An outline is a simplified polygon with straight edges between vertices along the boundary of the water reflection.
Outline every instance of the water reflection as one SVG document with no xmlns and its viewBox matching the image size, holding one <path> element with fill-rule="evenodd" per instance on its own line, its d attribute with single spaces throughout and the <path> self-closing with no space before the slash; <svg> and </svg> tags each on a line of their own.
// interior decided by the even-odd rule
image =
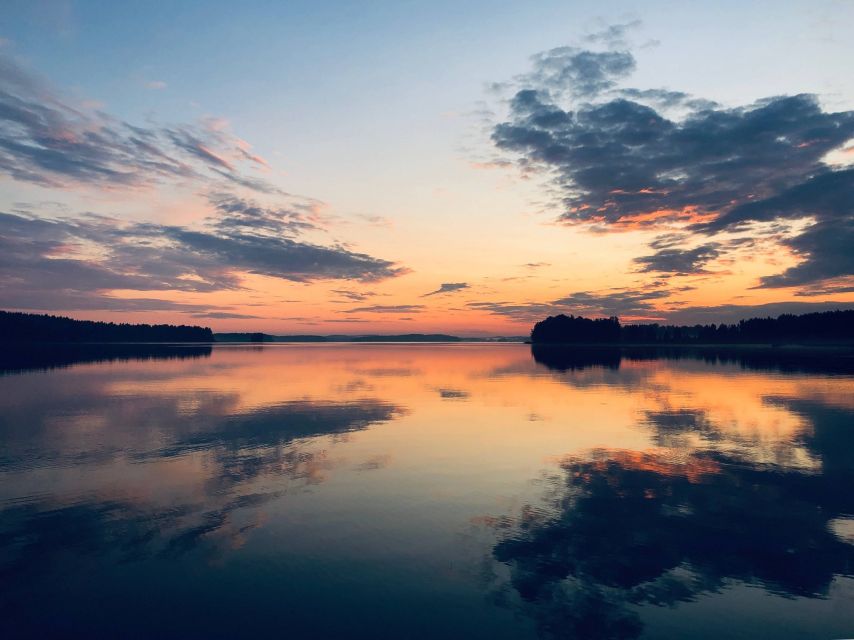
<svg viewBox="0 0 854 640">
<path fill-rule="evenodd" d="M 611 351 L 598 360 L 569 350 L 533 348 L 531 353 L 538 364 L 565 375 L 559 380 L 576 388 L 587 388 L 591 377 L 578 373 L 590 367 L 604 368 L 595 381 L 650 392 L 637 411 L 637 429 L 650 431 L 651 449 L 598 448 L 558 458 L 556 471 L 540 478 L 541 495 L 512 514 L 483 519 L 499 536 L 492 557 L 510 568 L 508 583 L 491 585 L 506 606 L 515 606 L 535 619 L 542 638 L 635 638 L 645 634 L 644 613 L 651 607 L 672 607 L 732 588 L 734 584 L 748 584 L 787 598 L 826 599 L 839 578 L 854 577 L 854 442 L 854 385 L 849 378 L 838 381 L 767 379 L 722 380 L 719 373 L 695 366 L 684 352 L 666 355 L 685 364 L 680 375 L 637 364 L 656 359 L 634 353 L 615 360 Z M 849 366 L 843 357 L 772 358 L 706 353 L 702 362 L 748 369 L 791 371 L 818 370 L 838 374 Z M 606 371 L 622 366 L 631 373 L 617 382 Z M 747 394 L 739 385 L 750 384 Z"/>
<path fill-rule="evenodd" d="M 740 347 L 693 347 L 689 346 L 669 347 L 649 347 L 635 346 L 613 347 L 588 347 L 534 344 L 530 346 L 532 355 L 536 362 L 550 369 L 563 372 L 598 366 L 617 369 L 622 361 L 671 360 L 701 361 L 713 365 L 736 364 L 746 369 L 802 373 L 835 374 L 854 374 L 854 351 L 848 347 L 783 347 L 773 348 L 744 346 Z"/>
<path fill-rule="evenodd" d="M 854 430 L 854 384 L 833 364 L 826 375 L 717 359 L 633 357 L 619 352 L 545 353 L 524 345 L 218 346 L 199 357 L 116 359 L 0 377 L 0 636 L 206 637 L 288 632 L 298 637 L 466 637 L 675 638 L 706 629 L 727 637 L 743 620 L 743 610 L 719 600 L 747 584 L 761 624 L 779 637 L 844 637 L 854 626 L 854 555 Z"/>
<path fill-rule="evenodd" d="M 629 615 L 628 604 L 670 605 L 695 599 L 704 592 L 720 590 L 734 580 L 759 584 L 770 591 L 792 596 L 825 597 L 835 576 L 854 574 L 854 548 L 833 534 L 829 525 L 834 519 L 854 513 L 853 473 L 813 475 L 749 466 L 727 459 L 691 454 L 680 460 L 668 451 L 595 450 L 582 457 L 573 456 L 561 462 L 561 475 L 550 480 L 547 507 L 527 507 L 516 517 L 495 522 L 506 536 L 495 548 L 495 557 L 512 567 L 512 585 L 526 602 L 535 602 L 536 616 L 554 614 L 554 599 L 583 592 L 582 601 L 596 603 L 599 599 L 588 594 L 608 594 L 609 607 L 625 610 L 617 615 L 624 622 L 637 617 Z M 591 612 L 582 606 L 560 614 L 573 616 L 572 629 L 601 625 L 602 610 L 596 605 Z M 600 637 L 633 637 L 640 632 L 639 624 L 622 624 L 617 632 Z"/>
<path fill-rule="evenodd" d="M 200 358 L 209 357 L 212 351 L 211 345 L 178 344 L 171 345 L 155 344 L 93 344 L 17 345 L 4 344 L 0 353 L 0 375 L 36 370 L 48 370 L 67 367 L 75 364 L 135 360 Z"/>
</svg>

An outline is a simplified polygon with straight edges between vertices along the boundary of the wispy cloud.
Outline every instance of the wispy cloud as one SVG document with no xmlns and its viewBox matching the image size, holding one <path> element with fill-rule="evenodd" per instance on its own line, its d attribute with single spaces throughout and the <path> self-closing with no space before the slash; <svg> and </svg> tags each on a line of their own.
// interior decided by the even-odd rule
<svg viewBox="0 0 854 640">
<path fill-rule="evenodd" d="M 220 120 L 207 119 L 198 123 L 171 126 L 157 125 L 132 125 L 97 109 L 68 100 L 46 82 L 21 66 L 9 55 L 0 50 L 0 172 L 18 180 L 54 187 L 86 185 L 111 188 L 148 186 L 156 183 L 192 180 L 213 184 L 223 180 L 262 192 L 277 192 L 276 188 L 262 179 L 248 176 L 241 169 L 241 164 L 264 165 L 263 159 L 248 152 L 246 143 L 230 133 Z M 164 88 L 166 83 L 150 82 L 149 88 Z"/>
<path fill-rule="evenodd" d="M 457 283 L 442 283 L 439 288 L 435 290 L 422 295 L 422 297 L 434 296 L 435 295 L 455 292 L 469 288 L 469 284 L 464 282 Z"/>
<path fill-rule="evenodd" d="M 854 308 L 854 302 L 834 301 L 803 302 L 799 301 L 749 305 L 730 304 L 709 306 L 664 304 L 662 308 L 655 306 L 659 302 L 665 302 L 671 294 L 661 283 L 639 291 L 623 290 L 596 292 L 577 292 L 550 302 L 513 303 L 509 302 L 473 302 L 468 305 L 472 308 L 485 311 L 523 323 L 534 323 L 548 316 L 562 313 L 592 317 L 617 316 L 625 321 L 650 322 L 664 322 L 680 324 L 735 322 L 743 318 L 775 316 L 785 313 L 799 313 Z"/>
<path fill-rule="evenodd" d="M 104 299 L 114 290 L 208 292 L 240 289 L 243 274 L 251 273 L 300 282 L 328 279 L 375 281 L 396 276 L 405 270 L 393 263 L 335 245 L 323 246 L 267 231 L 277 229 L 279 224 L 292 225 L 294 219 L 288 212 L 281 218 L 265 208 L 250 214 L 242 205 L 235 214 L 228 206 L 223 215 L 214 215 L 198 228 L 148 223 L 125 223 L 99 216 L 83 216 L 76 219 L 48 219 L 22 214 L 0 213 L 0 291 L 6 306 L 18 308 L 48 308 L 71 309 L 94 308 L 93 304 L 115 304 Z M 247 215 L 263 218 L 257 229 L 243 224 Z M 288 226 L 289 234 L 299 233 L 301 225 Z M 216 199 L 216 203 L 242 201 Z"/>
<path fill-rule="evenodd" d="M 389 314 L 412 313 L 416 313 L 422 310 L 425 306 L 421 305 L 402 304 L 400 305 L 373 305 L 358 307 L 346 310 L 345 313 L 374 313 Z"/>
</svg>

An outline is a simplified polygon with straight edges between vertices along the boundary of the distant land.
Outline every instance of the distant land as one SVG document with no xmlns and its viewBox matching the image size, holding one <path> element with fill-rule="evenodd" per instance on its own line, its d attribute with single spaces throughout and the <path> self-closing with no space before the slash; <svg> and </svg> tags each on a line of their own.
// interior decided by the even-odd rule
<svg viewBox="0 0 854 640">
<path fill-rule="evenodd" d="M 555 344 L 560 345 L 774 345 L 782 344 L 854 345 L 854 310 L 838 310 L 802 315 L 783 314 L 775 318 L 749 318 L 734 324 L 688 325 L 631 324 L 622 325 L 617 317 L 595 319 L 563 315 L 551 316 L 535 324 L 530 335 L 530 342 L 539 345 Z M 444 342 L 528 342 L 527 336 L 469 338 L 445 334 L 425 334 L 413 333 L 389 335 L 372 334 L 362 335 L 275 335 L 258 332 L 213 333 L 210 328 L 198 326 L 133 324 L 79 320 L 53 315 L 0 311 L 0 343 L 7 345 L 24 345 L 42 343 L 84 344 L 89 343 L 321 343 L 344 342 L 356 343 L 379 342 L 437 343 Z"/>
<path fill-rule="evenodd" d="M 247 342 L 260 343 L 264 342 L 293 343 L 353 342 L 523 342 L 528 340 L 527 336 L 491 337 L 470 338 L 444 334 L 420 334 L 416 333 L 388 335 L 373 334 L 359 335 L 275 335 L 260 333 L 215 333 L 214 337 L 217 342 Z"/>
<path fill-rule="evenodd" d="M 0 344 L 68 343 L 196 343 L 229 342 L 259 343 L 288 342 L 308 343 L 315 342 L 435 342 L 522 342 L 528 339 L 524 336 L 469 338 L 443 334 L 355 335 L 274 335 L 256 332 L 214 334 L 210 328 L 198 326 L 133 324 L 77 320 L 61 316 L 0 311 Z"/>
<path fill-rule="evenodd" d="M 0 342 L 21 344 L 30 343 L 156 343 L 165 342 L 208 343 L 214 341 L 213 334 L 210 328 L 184 325 L 160 325 L 115 323 L 109 322 L 75 320 L 70 318 L 50 315 L 0 311 Z"/>
<path fill-rule="evenodd" d="M 535 324 L 531 334 L 531 342 L 535 344 L 592 345 L 669 345 L 808 344 L 854 344 L 854 310 L 837 310 L 800 315 L 784 314 L 774 318 L 753 318 L 742 320 L 736 324 L 717 324 L 685 326 L 651 324 L 622 325 L 617 317 L 598 319 L 561 315 L 551 316 Z"/>
</svg>

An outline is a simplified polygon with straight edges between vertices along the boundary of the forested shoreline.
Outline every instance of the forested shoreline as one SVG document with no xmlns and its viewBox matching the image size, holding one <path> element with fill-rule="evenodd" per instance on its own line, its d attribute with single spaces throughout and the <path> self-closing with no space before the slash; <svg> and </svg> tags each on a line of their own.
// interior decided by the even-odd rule
<svg viewBox="0 0 854 640">
<path fill-rule="evenodd" d="M 214 337 L 210 328 L 200 326 L 135 324 L 80 320 L 59 316 L 0 311 L 0 342 L 9 343 L 129 343 L 188 342 L 195 343 L 214 342 Z"/>
<path fill-rule="evenodd" d="M 775 317 L 745 319 L 735 324 L 682 325 L 636 324 L 622 325 L 617 317 L 593 319 L 563 314 L 549 317 L 535 324 L 531 333 L 531 342 L 539 344 L 647 344 L 656 345 L 679 344 L 779 344 L 802 343 L 854 343 L 854 310 L 836 310 L 802 315 L 785 314 Z"/>
</svg>

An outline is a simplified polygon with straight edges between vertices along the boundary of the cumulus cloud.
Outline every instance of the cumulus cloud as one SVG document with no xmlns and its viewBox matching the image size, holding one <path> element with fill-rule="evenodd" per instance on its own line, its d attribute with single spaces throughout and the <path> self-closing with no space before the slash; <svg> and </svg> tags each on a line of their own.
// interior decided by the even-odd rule
<svg viewBox="0 0 854 640">
<path fill-rule="evenodd" d="M 853 272 L 850 238 L 854 204 L 854 168 L 826 163 L 828 156 L 842 151 L 854 136 L 854 111 L 825 111 L 814 94 L 772 96 L 739 106 L 727 106 L 668 88 L 637 88 L 623 85 L 636 66 L 632 52 L 612 48 L 624 46 L 624 30 L 617 29 L 612 37 L 587 39 L 613 47 L 600 52 L 564 46 L 535 56 L 531 72 L 515 79 L 506 117 L 492 127 L 491 138 L 497 149 L 513 158 L 525 173 L 540 172 L 552 180 L 561 208 L 561 223 L 594 225 L 601 229 L 681 227 L 692 236 L 683 246 L 656 249 L 656 253 L 636 259 L 642 270 L 672 273 L 697 273 L 705 263 L 736 247 L 718 240 L 718 234 L 748 229 L 754 224 L 779 220 L 813 220 L 814 226 L 784 243 L 802 262 L 785 273 L 761 279 L 761 287 L 806 285 Z"/>
<path fill-rule="evenodd" d="M 246 176 L 241 170 L 241 165 L 266 165 L 263 159 L 249 152 L 249 145 L 229 132 L 221 120 L 207 119 L 192 125 L 163 126 L 157 125 L 136 126 L 120 120 L 102 111 L 66 99 L 44 81 L 22 67 L 10 55 L 0 52 L 0 172 L 18 180 L 54 187 L 89 185 L 112 188 L 145 186 L 156 183 L 189 180 L 215 182 L 223 179 L 261 192 L 275 192 L 275 188 L 263 180 Z"/>
<path fill-rule="evenodd" d="M 422 295 L 422 297 L 426 297 L 441 294 L 454 292 L 469 288 L 469 283 L 459 282 L 461 283 L 442 283 L 438 289 Z"/>
</svg>

